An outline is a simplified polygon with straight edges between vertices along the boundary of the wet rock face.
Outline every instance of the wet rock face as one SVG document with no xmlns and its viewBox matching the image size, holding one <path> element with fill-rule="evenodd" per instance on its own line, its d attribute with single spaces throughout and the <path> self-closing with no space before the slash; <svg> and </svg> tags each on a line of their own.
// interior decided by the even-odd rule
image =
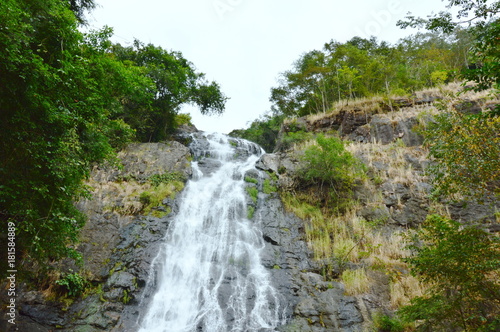
<svg viewBox="0 0 500 332">
<path fill-rule="evenodd" d="M 303 332 L 352 331 L 362 331 L 369 319 L 366 313 L 361 308 L 365 307 L 362 299 L 344 295 L 344 288 L 342 284 L 335 282 L 326 282 L 313 260 L 312 252 L 307 247 L 304 230 L 304 222 L 292 214 L 286 212 L 276 193 L 267 194 L 260 192 L 254 220 L 260 223 L 265 244 L 262 255 L 262 262 L 270 271 L 274 285 L 281 295 L 286 306 L 284 315 L 288 318 L 286 324 L 278 330 L 283 331 Z M 266 160 L 273 160 L 272 156 L 262 158 Z M 269 179 L 266 175 L 264 179 Z"/>
<path fill-rule="evenodd" d="M 95 188 L 93 199 L 80 201 L 77 205 L 89 218 L 80 235 L 78 250 L 82 253 L 85 269 L 79 272 L 92 283 L 93 291 L 84 299 L 77 299 L 69 308 L 64 308 L 62 303 L 48 301 L 40 292 L 27 290 L 24 285 L 20 285 L 18 301 L 20 309 L 17 323 L 13 331 L 40 331 L 46 332 L 55 330 L 76 332 L 99 331 L 134 331 L 139 309 L 140 297 L 148 295 L 143 293 L 144 287 L 148 279 L 151 262 L 157 254 L 158 247 L 178 206 L 178 198 L 163 201 L 173 213 L 168 214 L 165 205 L 163 217 L 145 216 L 125 208 L 140 204 L 137 197 L 143 185 L 151 175 L 176 172 L 188 177 L 192 172 L 190 164 L 191 154 L 187 147 L 177 142 L 163 143 L 132 144 L 118 155 L 123 165 L 121 169 L 109 167 L 95 168 L 92 173 L 89 185 Z M 78 267 L 73 266 L 74 271 L 78 271 Z"/>
</svg>

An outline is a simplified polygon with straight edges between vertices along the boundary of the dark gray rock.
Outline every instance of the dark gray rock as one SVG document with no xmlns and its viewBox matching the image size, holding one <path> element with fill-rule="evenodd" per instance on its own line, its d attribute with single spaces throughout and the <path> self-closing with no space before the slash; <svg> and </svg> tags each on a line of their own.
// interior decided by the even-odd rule
<svg viewBox="0 0 500 332">
<path fill-rule="evenodd" d="M 482 108 L 477 100 L 466 100 L 464 101 L 454 105 L 453 107 L 460 113 L 465 114 L 478 114 L 482 113 Z"/>
<path fill-rule="evenodd" d="M 276 154 L 264 154 L 259 160 L 256 165 L 257 169 L 261 169 L 260 170 L 272 172 L 278 174 L 278 172 L 280 165 L 280 157 Z"/>
<path fill-rule="evenodd" d="M 339 130 L 341 136 L 346 136 L 352 134 L 356 129 L 369 123 L 372 117 L 370 113 L 358 111 L 353 112 L 346 112 L 340 127 Z"/>
<path fill-rule="evenodd" d="M 370 124 L 366 124 L 355 128 L 348 136 L 347 134 L 347 139 L 348 139 L 355 142 L 364 143 L 369 143 L 372 141 L 371 136 Z"/>
<path fill-rule="evenodd" d="M 427 199 L 416 197 L 411 197 L 402 207 L 394 210 L 392 214 L 392 218 L 396 224 L 403 226 L 409 226 L 414 227 L 425 221 L 426 217 L 429 212 L 429 203 Z"/>
<path fill-rule="evenodd" d="M 406 146 L 417 146 L 423 144 L 423 137 L 414 131 L 413 128 L 418 124 L 418 120 L 414 117 L 409 117 L 398 120 L 391 119 L 385 114 L 377 114 L 372 117 L 370 124 L 370 137 L 378 142 L 382 144 L 388 144 L 398 139 L 402 140 Z"/>
<path fill-rule="evenodd" d="M 388 207 L 404 204 L 407 200 L 411 198 L 410 189 L 407 187 L 399 183 L 385 182 L 381 187 L 384 199 L 384 204 Z"/>
<path fill-rule="evenodd" d="M 395 123 L 386 116 L 382 114 L 377 114 L 372 117 L 372 121 L 370 123 L 370 133 L 371 137 L 382 144 L 386 144 L 390 143 L 394 141 L 395 133 Z"/>
<path fill-rule="evenodd" d="M 123 288 L 134 290 L 135 286 L 135 276 L 129 273 L 124 271 L 113 273 L 106 283 L 106 286 L 112 288 L 120 287 Z"/>
<path fill-rule="evenodd" d="M 359 210 L 359 215 L 363 217 L 366 221 L 373 222 L 377 224 L 381 224 L 392 221 L 391 220 L 391 214 L 389 210 L 386 205 L 383 205 L 379 206 L 370 206 L 363 208 L 360 212 Z"/>
</svg>

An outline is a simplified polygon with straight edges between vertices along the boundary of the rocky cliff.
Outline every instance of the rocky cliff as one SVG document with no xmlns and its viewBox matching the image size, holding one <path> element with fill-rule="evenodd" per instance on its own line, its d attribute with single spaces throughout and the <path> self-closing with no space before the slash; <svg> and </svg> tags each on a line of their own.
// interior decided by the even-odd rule
<svg viewBox="0 0 500 332">
<path fill-rule="evenodd" d="M 75 300 L 62 297 L 55 285 L 55 279 L 44 289 L 31 289 L 29 285 L 23 284 L 18 292 L 19 314 L 17 324 L 10 327 L 12 331 L 52 331 L 56 329 L 63 331 L 134 331 L 123 326 L 134 326 L 141 295 L 148 277 L 151 260 L 155 257 L 158 244 L 164 236 L 177 205 L 175 194 L 182 187 L 178 183 L 166 188 L 170 196 L 163 197 L 159 203 L 152 206 L 142 198 L 145 192 L 154 194 L 157 189 L 151 182 L 152 177 L 168 174 L 175 174 L 185 181 L 191 174 L 190 160 L 192 155 L 187 147 L 177 142 L 173 141 L 166 143 L 132 144 L 118 154 L 119 166 L 95 167 L 88 182 L 92 190 L 92 198 L 83 200 L 77 203 L 78 207 L 87 214 L 88 220 L 80 235 L 80 242 L 77 249 L 83 255 L 83 267 L 75 266 L 72 262 L 66 261 L 55 264 L 63 271 L 76 271 L 88 280 L 89 286 L 83 296 Z"/>
<path fill-rule="evenodd" d="M 397 306 L 405 303 L 416 286 L 401 261 L 401 232 L 422 222 L 428 213 L 437 211 L 462 221 L 479 220 L 493 231 L 498 231 L 499 202 L 491 200 L 482 206 L 468 202 L 455 203 L 430 201 L 428 195 L 432 187 L 424 171 L 430 162 L 420 136 L 414 129 L 437 111 L 434 103 L 444 97 L 439 93 L 427 93 L 412 99 L 393 100 L 389 109 L 382 109 L 379 104 L 351 104 L 340 111 L 322 116 L 296 119 L 293 126 L 312 133 L 335 131 L 351 142 L 347 148 L 367 165 L 369 178 L 358 182 L 355 191 L 355 206 L 343 215 L 329 220 L 337 229 L 329 236 L 333 246 L 345 241 L 347 248 L 343 262 L 334 257 L 328 262 L 317 257 L 306 235 L 308 221 L 299 218 L 283 205 L 280 193 L 291 191 L 296 185 L 296 173 L 303 148 L 296 146 L 292 148 L 279 147 L 274 153 L 264 155 L 256 165 L 262 172 L 251 171 L 246 176 L 250 180 L 246 185 L 258 188 L 257 201 L 248 196 L 248 204 L 253 209 L 252 220 L 261 224 L 265 247 L 262 260 L 272 275 L 276 287 L 285 299 L 287 323 L 279 330 L 292 332 L 347 331 L 370 331 L 373 318 L 380 314 L 390 314 Z M 60 290 L 50 286 L 35 290 L 24 284 L 20 288 L 18 324 L 11 331 L 135 331 L 140 314 L 153 290 L 147 286 L 151 263 L 178 207 L 178 193 L 191 174 L 190 162 L 193 157 L 189 147 L 176 141 L 166 143 L 132 144 L 119 154 L 121 167 L 95 167 L 88 183 L 94 193 L 92 199 L 78 201 L 78 207 L 90 217 L 82 232 L 78 249 L 83 255 L 83 268 L 68 262 L 58 262 L 59 269 L 67 272 L 77 271 L 87 279 L 90 285 L 84 295 L 74 300 L 61 296 Z M 491 102 L 476 96 L 466 96 L 469 100 L 454 101 L 457 108 L 465 112 L 474 112 L 491 106 Z M 364 287 L 353 287 L 348 281 L 345 271 L 364 271 Z M 207 173 L 219 165 L 203 165 Z M 290 126 L 284 125 L 281 135 L 285 134 Z M 53 275 L 55 281 L 62 275 Z"/>
<path fill-rule="evenodd" d="M 352 206 L 342 216 L 329 216 L 327 222 L 334 226 L 314 230 L 318 232 L 330 232 L 326 240 L 333 249 L 333 260 L 310 256 L 304 273 L 296 274 L 294 278 L 309 280 L 300 286 L 301 290 L 307 289 L 307 297 L 296 299 L 298 303 L 293 312 L 292 331 L 359 331 L 373 328 L 372 320 L 379 315 L 389 315 L 400 306 L 408 303 L 410 298 L 421 294 L 423 287 L 409 273 L 408 269 L 401 259 L 406 255 L 402 234 L 423 222 L 429 213 L 440 213 L 460 222 L 476 222 L 493 233 L 500 230 L 498 215 L 500 202 L 491 197 L 486 197 L 483 205 L 468 201 L 451 202 L 431 200 L 429 195 L 432 189 L 431 182 L 425 171 L 431 162 L 418 130 L 446 105 L 464 113 L 475 113 L 492 109 L 499 103 L 497 99 L 474 93 L 466 93 L 458 98 L 445 89 L 422 92 L 412 98 L 381 100 L 355 101 L 330 113 L 289 120 L 283 125 L 275 152 L 262 157 L 257 167 L 277 176 L 277 182 L 282 191 L 290 191 L 293 196 L 302 194 L 297 174 L 300 164 L 301 156 L 308 143 L 285 144 L 283 138 L 290 132 L 302 131 L 314 134 L 323 133 L 340 135 L 346 142 L 348 149 L 367 166 L 367 178 L 359 180 L 355 186 Z M 312 221 L 316 217 L 310 213 L 301 223 L 302 227 Z M 352 276 L 357 272 L 359 285 L 352 285 Z M 314 250 L 317 245 L 309 241 L 308 248 Z M 325 273 L 325 269 L 332 269 L 332 273 Z M 344 257 L 342 263 L 338 256 Z"/>
</svg>

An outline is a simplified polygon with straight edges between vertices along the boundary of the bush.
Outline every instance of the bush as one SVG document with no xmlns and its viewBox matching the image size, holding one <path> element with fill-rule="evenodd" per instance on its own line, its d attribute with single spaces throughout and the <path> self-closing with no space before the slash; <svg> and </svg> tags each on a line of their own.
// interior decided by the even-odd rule
<svg viewBox="0 0 500 332">
<path fill-rule="evenodd" d="M 300 130 L 301 131 L 291 132 L 287 132 L 282 138 L 280 144 L 281 142 L 281 148 L 284 149 L 288 149 L 292 147 L 295 144 L 303 142 L 309 139 L 311 139 L 312 135 L 311 133 Z"/>
<path fill-rule="evenodd" d="M 396 317 L 393 318 L 386 315 L 383 315 L 379 314 L 374 316 L 373 321 L 375 329 L 380 332 L 403 332 L 405 329 L 404 324 Z"/>
<path fill-rule="evenodd" d="M 58 285 L 63 286 L 68 295 L 75 298 L 81 295 L 86 289 L 89 285 L 87 280 L 78 273 L 74 272 L 74 273 L 65 274 L 62 278 L 54 282 Z"/>
<path fill-rule="evenodd" d="M 500 117 L 483 115 L 464 115 L 456 112 L 438 115 L 435 120 L 423 133 L 430 150 L 430 154 L 437 163 L 430 167 L 429 171 L 432 176 L 435 188 L 434 195 L 439 196 L 446 196 L 463 195 L 473 198 L 480 199 L 489 191 L 500 195 L 500 168 L 497 163 L 500 158 Z"/>
<path fill-rule="evenodd" d="M 176 114 L 175 117 L 174 121 L 175 123 L 175 127 L 178 127 L 182 125 L 192 125 L 192 118 L 190 114 L 184 113 L 179 113 L 181 114 Z"/>
<path fill-rule="evenodd" d="M 364 167 L 350 152 L 346 150 L 343 141 L 337 137 L 326 137 L 322 135 L 318 135 L 316 139 L 317 145 L 313 145 L 306 149 L 302 159 L 302 166 L 299 172 L 299 176 L 304 185 L 316 185 L 321 191 L 330 194 L 325 199 L 333 203 L 333 209 L 342 209 L 346 207 L 352 192 L 354 184 L 356 178 L 364 176 Z"/>
<path fill-rule="evenodd" d="M 270 194 L 277 191 L 277 187 L 272 185 L 271 186 L 271 181 L 269 179 L 265 179 L 263 185 L 263 192 L 266 194 Z"/>
<path fill-rule="evenodd" d="M 419 330 L 426 331 L 434 330 L 447 331 L 451 330 L 480 331 L 497 331 L 500 326 L 500 238 L 491 235 L 476 226 L 464 226 L 457 222 L 438 215 L 430 215 L 427 219 L 421 230 L 414 234 L 408 247 L 414 254 L 405 260 L 409 265 L 413 274 L 430 286 L 426 295 L 414 298 L 409 305 L 400 310 L 401 317 L 408 322 L 419 322 Z"/>
</svg>

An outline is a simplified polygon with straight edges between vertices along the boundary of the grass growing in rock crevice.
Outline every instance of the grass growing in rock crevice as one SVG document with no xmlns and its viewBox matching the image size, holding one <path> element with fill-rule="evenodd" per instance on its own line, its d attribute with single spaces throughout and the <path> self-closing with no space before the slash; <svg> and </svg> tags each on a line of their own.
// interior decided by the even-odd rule
<svg viewBox="0 0 500 332">
<path fill-rule="evenodd" d="M 328 190 L 336 182 L 323 183 L 319 182 L 315 185 L 304 185 L 304 181 L 293 191 L 279 193 L 286 208 L 304 220 L 304 226 L 307 243 L 314 253 L 314 258 L 321 264 L 324 276 L 328 279 L 338 279 L 344 283 L 347 294 L 352 295 L 369 292 L 377 281 L 369 276 L 379 274 L 378 280 L 384 276 L 390 280 L 386 292 L 391 299 L 391 307 L 396 308 L 408 302 L 410 298 L 422 291 L 422 286 L 412 277 L 406 273 L 406 265 L 400 260 L 407 255 L 402 233 L 387 231 L 386 226 L 388 220 L 367 221 L 361 215 L 360 211 L 367 206 L 376 206 L 383 205 L 382 196 L 377 187 L 389 180 L 406 185 L 412 185 L 425 180 L 424 175 L 415 172 L 405 160 L 405 153 L 413 151 L 416 158 L 424 158 L 426 153 L 398 144 L 390 144 L 385 146 L 368 144 L 353 144 L 347 145 L 346 150 L 363 157 L 363 161 L 367 162 L 368 174 L 375 172 L 372 163 L 377 162 L 377 158 L 383 158 L 389 165 L 388 172 L 379 175 L 377 184 L 372 176 L 359 175 L 356 179 L 351 180 L 352 190 L 364 191 L 372 193 L 367 201 L 359 202 L 355 200 L 353 195 L 346 195 L 340 200 L 329 199 L 330 193 L 319 195 L 319 190 Z M 412 193 L 422 198 L 425 193 L 415 188 Z M 311 142 L 304 147 L 311 146 Z M 388 152 L 391 157 L 386 157 Z"/>
</svg>

